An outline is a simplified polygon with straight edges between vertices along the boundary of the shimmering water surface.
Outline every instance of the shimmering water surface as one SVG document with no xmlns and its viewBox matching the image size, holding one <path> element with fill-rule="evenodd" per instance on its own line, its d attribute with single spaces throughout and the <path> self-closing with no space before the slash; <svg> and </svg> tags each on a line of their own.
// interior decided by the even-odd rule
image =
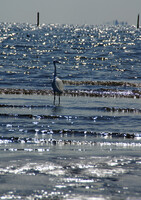
<svg viewBox="0 0 141 200">
<path fill-rule="evenodd" d="M 141 31 L 133 26 L 92 26 L 64 25 L 54 24 L 37 26 L 30 24 L 16 24 L 0 23 L 0 142 L 0 199 L 86 199 L 141 199 L 141 121 Z M 57 67 L 57 74 L 64 81 L 65 89 L 58 106 L 58 97 L 54 106 L 53 101 L 53 93 L 51 87 L 51 83 L 53 75 L 53 60 L 57 60 L 61 62 Z"/>
</svg>

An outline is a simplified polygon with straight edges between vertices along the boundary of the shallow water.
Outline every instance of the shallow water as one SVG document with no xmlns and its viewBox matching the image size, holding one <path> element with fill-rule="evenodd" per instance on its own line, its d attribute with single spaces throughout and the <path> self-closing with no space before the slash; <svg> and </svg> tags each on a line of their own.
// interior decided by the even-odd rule
<svg viewBox="0 0 141 200">
<path fill-rule="evenodd" d="M 141 131 L 140 127 L 141 113 L 141 105 L 140 100 L 141 96 L 140 69 L 141 68 L 140 59 L 141 47 L 140 42 L 141 38 L 139 30 L 132 26 L 124 27 L 105 26 L 43 25 L 38 28 L 34 25 L 28 24 L 13 24 L 1 23 L 0 44 L 0 121 L 0 150 L 1 154 L 0 171 L 0 199 L 141 199 L 141 194 L 140 190 L 141 182 L 140 174 L 141 162 L 140 152 L 141 148 Z M 53 93 L 51 87 L 51 83 L 53 72 L 53 60 L 58 60 L 62 62 L 57 67 L 58 76 L 63 80 L 65 87 L 64 93 L 61 98 L 61 103 L 59 106 L 57 96 L 55 106 L 53 103 Z"/>
</svg>

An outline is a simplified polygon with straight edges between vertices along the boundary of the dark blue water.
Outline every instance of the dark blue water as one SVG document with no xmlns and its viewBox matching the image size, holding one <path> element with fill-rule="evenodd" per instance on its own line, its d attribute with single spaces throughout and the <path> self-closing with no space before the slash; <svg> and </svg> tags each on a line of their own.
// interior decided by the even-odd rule
<svg viewBox="0 0 141 200">
<path fill-rule="evenodd" d="M 141 31 L 133 26 L 91 26 L 65 25 L 54 24 L 37 26 L 30 24 L 16 24 L 0 23 L 0 142 L 0 199 L 113 199 L 141 199 L 141 194 L 140 190 L 141 184 L 141 158 L 140 154 L 141 148 L 141 105 L 140 101 L 141 95 Z M 57 76 L 62 79 L 65 87 L 64 92 L 61 97 L 61 105 L 58 104 L 58 96 L 54 106 L 51 84 L 54 70 L 53 61 L 56 60 L 61 61 L 57 66 Z"/>
</svg>

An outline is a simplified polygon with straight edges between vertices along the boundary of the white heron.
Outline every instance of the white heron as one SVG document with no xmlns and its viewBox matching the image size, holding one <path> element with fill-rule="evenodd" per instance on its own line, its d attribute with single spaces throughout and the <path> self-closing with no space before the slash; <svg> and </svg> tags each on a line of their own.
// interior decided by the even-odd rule
<svg viewBox="0 0 141 200">
<path fill-rule="evenodd" d="M 59 96 L 59 105 L 60 103 L 60 96 L 63 92 L 64 86 L 62 80 L 57 77 L 56 63 L 60 63 L 57 61 L 53 61 L 54 67 L 54 77 L 52 82 L 52 86 L 54 93 L 54 103 L 55 105 L 55 100 L 56 92 Z"/>
</svg>

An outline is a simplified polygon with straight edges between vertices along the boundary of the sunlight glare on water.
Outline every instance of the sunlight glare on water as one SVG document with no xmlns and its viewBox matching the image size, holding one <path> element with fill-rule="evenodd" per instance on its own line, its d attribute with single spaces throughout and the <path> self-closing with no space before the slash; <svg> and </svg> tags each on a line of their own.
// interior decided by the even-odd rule
<svg viewBox="0 0 141 200">
<path fill-rule="evenodd" d="M 98 200 L 109 199 L 140 199 L 141 194 L 140 190 L 141 184 L 141 158 L 140 154 L 141 144 L 141 131 L 140 127 L 141 105 L 140 101 L 141 95 L 141 85 L 140 81 L 141 67 L 141 58 L 140 29 L 137 30 L 134 26 L 113 26 L 109 25 L 98 26 L 57 24 L 41 25 L 37 27 L 31 24 L 5 23 L 0 23 L 0 98 L 0 150 L 1 154 L 0 171 L 0 199 L 65 199 L 69 200 L 76 199 L 94 199 Z M 58 97 L 56 97 L 56 103 L 53 105 L 53 93 L 51 85 L 54 69 L 53 62 L 55 59 L 62 63 L 57 65 L 57 76 L 62 79 L 65 87 L 64 92 L 61 97 L 61 105 L 58 104 Z"/>
</svg>

